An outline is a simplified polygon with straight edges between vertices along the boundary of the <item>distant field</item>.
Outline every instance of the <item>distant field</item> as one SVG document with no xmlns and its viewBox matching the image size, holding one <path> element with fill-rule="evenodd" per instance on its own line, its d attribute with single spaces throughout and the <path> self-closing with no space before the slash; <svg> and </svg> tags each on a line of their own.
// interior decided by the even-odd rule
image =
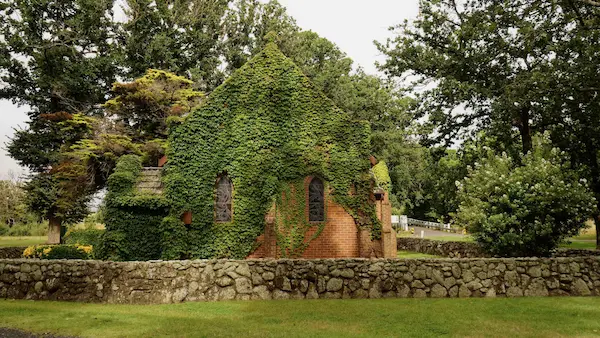
<svg viewBox="0 0 600 338">
<path fill-rule="evenodd" d="M 34 245 L 42 244 L 47 241 L 47 236 L 34 236 L 12 237 L 8 237 L 0 237 L 0 247 L 18 247 Z"/>
</svg>

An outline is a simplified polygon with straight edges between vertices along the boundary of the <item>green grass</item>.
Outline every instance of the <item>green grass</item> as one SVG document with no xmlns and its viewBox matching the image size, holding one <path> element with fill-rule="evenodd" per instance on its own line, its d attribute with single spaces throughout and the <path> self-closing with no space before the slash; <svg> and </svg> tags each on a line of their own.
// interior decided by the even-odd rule
<svg viewBox="0 0 600 338">
<path fill-rule="evenodd" d="M 406 251 L 398 251 L 397 256 L 399 258 L 442 258 L 444 257 L 433 255 L 420 253 L 416 252 Z"/>
<path fill-rule="evenodd" d="M 570 243 L 561 244 L 560 248 L 581 249 L 596 249 L 596 237 L 595 233 L 586 233 L 569 239 Z M 429 236 L 424 238 L 426 239 L 443 241 L 466 242 L 472 242 L 474 241 L 472 237 L 467 235 L 462 237 L 454 236 L 447 236 L 441 235 L 439 236 Z M 408 232 L 401 232 L 397 234 L 400 237 L 411 237 L 418 238 L 412 234 Z"/>
<path fill-rule="evenodd" d="M 560 245 L 561 248 L 580 249 L 596 249 L 596 244 L 595 240 L 593 241 L 586 240 L 582 241 L 575 240 L 571 239 L 571 243 L 567 243 Z"/>
<path fill-rule="evenodd" d="M 7 236 L 5 237 L 0 237 L 0 247 L 18 247 L 34 245 L 41 244 L 45 243 L 47 240 L 47 236 L 29 236 L 19 237 Z"/>
<path fill-rule="evenodd" d="M 110 305 L 0 300 L 0 326 L 20 329 L 38 333 L 48 332 L 56 334 L 89 337 L 159 337 L 166 336 L 189 337 L 434 337 L 442 336 L 463 337 L 539 337 L 578 336 L 600 336 L 600 298 L 523 298 L 515 299 L 499 298 L 495 299 L 417 299 L 274 301 L 199 303 L 189 303 L 173 305 Z"/>
</svg>

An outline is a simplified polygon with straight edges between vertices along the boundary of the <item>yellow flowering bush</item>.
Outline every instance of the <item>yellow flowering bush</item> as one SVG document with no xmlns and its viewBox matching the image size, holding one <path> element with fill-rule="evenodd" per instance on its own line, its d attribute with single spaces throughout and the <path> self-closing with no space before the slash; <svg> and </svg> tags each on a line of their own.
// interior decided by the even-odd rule
<svg viewBox="0 0 600 338">
<path fill-rule="evenodd" d="M 93 247 L 88 245 L 82 245 L 77 244 L 73 245 L 37 245 L 28 247 L 24 250 L 23 255 L 24 258 L 49 259 L 89 259 L 92 257 Z"/>
</svg>

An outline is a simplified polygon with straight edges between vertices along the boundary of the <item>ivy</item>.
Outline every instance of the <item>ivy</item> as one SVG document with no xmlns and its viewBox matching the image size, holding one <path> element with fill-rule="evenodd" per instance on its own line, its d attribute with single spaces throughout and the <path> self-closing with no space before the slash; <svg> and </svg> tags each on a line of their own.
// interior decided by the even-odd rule
<svg viewBox="0 0 600 338">
<path fill-rule="evenodd" d="M 256 248 L 256 238 L 265 230 L 265 215 L 276 203 L 278 215 L 278 243 L 284 256 L 301 254 L 310 238 L 304 238 L 311 226 L 305 223 L 303 187 L 298 183 L 310 176 L 319 176 L 327 182 L 331 190 L 330 196 L 353 216 L 360 227 L 371 228 L 374 238 L 380 237 L 380 224 L 376 216 L 372 195 L 373 184 L 369 171 L 370 128 L 366 122 L 355 122 L 318 91 L 296 65 L 282 54 L 274 43 L 269 43 L 263 51 L 236 72 L 210 95 L 204 104 L 180 121 L 172 121 L 165 178 L 167 199 L 173 203 L 171 218 L 179 220 L 184 212 L 191 211 L 194 217 L 187 231 L 173 231 L 185 236 L 185 240 L 173 239 L 164 245 L 169 252 L 186 252 L 189 256 L 197 258 L 229 257 L 244 258 Z M 219 175 L 226 173 L 234 184 L 233 221 L 228 223 L 214 223 L 215 185 Z M 281 196 L 292 187 L 296 187 L 297 203 L 282 203 Z"/>
<path fill-rule="evenodd" d="M 264 50 L 236 72 L 210 95 L 203 104 L 185 116 L 172 116 L 166 121 L 170 130 L 167 151 L 168 161 L 163 173 L 164 195 L 148 195 L 136 191 L 135 186 L 142 167 L 142 160 L 136 156 L 124 156 L 109 180 L 106 221 L 107 231 L 101 252 L 108 258 L 118 259 L 245 258 L 260 245 L 256 240 L 266 229 L 265 215 L 275 206 L 275 228 L 280 255 L 286 257 L 298 257 L 321 232 L 326 222 L 309 223 L 306 215 L 305 178 L 314 176 L 322 178 L 328 187 L 328 195 L 354 218 L 358 227 L 371 230 L 373 238 L 381 238 L 381 225 L 376 215 L 372 194 L 374 183 L 369 162 L 371 132 L 367 122 L 354 121 L 316 88 L 294 63 L 284 56 L 274 43 L 269 43 Z M 227 174 L 233 183 L 233 219 L 226 223 L 215 223 L 214 206 L 218 176 Z M 186 226 L 181 219 L 184 213 L 192 212 L 192 223 Z"/>
<path fill-rule="evenodd" d="M 375 165 L 372 169 L 372 171 L 375 181 L 377 187 L 382 189 L 388 192 L 391 190 L 391 180 L 386 162 L 381 161 Z"/>
<path fill-rule="evenodd" d="M 281 194 L 277 195 L 275 206 L 275 225 L 274 229 L 276 234 L 278 248 L 282 257 L 300 257 L 313 240 L 317 238 L 323 230 L 327 220 L 320 222 L 309 222 L 306 213 L 307 208 L 306 199 L 307 194 L 304 179 L 300 181 L 288 184 L 282 184 L 281 189 Z M 312 235 L 307 237 L 308 233 L 311 229 L 315 230 Z"/>
<path fill-rule="evenodd" d="M 169 203 L 161 194 L 151 194 L 137 191 L 135 187 L 142 169 L 142 161 L 139 156 L 131 155 L 125 155 L 118 162 L 114 172 L 108 180 L 108 192 L 106 198 L 106 211 L 105 215 L 106 231 L 102 238 L 102 243 L 99 249 L 98 256 L 105 259 L 122 260 L 145 260 L 158 259 L 163 256 L 163 219 L 168 215 Z"/>
</svg>

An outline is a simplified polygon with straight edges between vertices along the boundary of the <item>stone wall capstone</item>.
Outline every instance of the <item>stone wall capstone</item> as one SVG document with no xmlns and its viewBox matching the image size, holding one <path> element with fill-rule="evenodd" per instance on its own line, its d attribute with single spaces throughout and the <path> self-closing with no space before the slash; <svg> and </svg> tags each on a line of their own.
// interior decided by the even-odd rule
<svg viewBox="0 0 600 338">
<path fill-rule="evenodd" d="M 600 296 L 600 257 L 580 258 L 530 258 L 508 259 L 491 258 L 475 259 L 382 259 L 260 260 L 233 261 L 228 260 L 184 261 L 119 262 L 48 260 L 0 260 L 0 298 L 143 304 L 194 301 L 277 299 L 433 297 L 509 297 L 532 296 Z"/>
</svg>

